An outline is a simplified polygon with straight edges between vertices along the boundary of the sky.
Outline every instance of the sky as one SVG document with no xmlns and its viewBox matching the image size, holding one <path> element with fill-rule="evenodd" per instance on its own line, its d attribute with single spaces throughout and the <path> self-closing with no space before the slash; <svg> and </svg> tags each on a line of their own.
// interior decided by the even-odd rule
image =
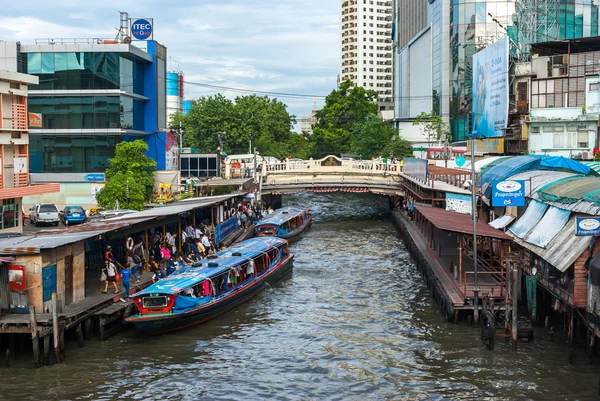
<svg viewBox="0 0 600 401">
<path fill-rule="evenodd" d="M 119 25 L 119 11 L 127 11 L 130 18 L 154 18 L 154 39 L 167 47 L 168 70 L 182 70 L 185 75 L 186 98 L 195 98 L 220 92 L 231 98 L 244 94 L 240 92 L 217 90 L 190 84 L 197 83 L 260 91 L 325 96 L 335 88 L 340 64 L 340 24 L 341 2 L 337 0 L 156 0 L 137 1 L 123 0 L 117 2 L 70 0 L 53 1 L 29 0 L 0 0 L 0 40 L 34 44 L 36 39 L 59 38 L 99 38 L 114 39 Z M 288 106 L 288 111 L 296 116 L 309 115 L 313 107 L 313 98 L 278 97 Z M 317 107 L 322 107 L 323 99 L 317 98 Z"/>
</svg>

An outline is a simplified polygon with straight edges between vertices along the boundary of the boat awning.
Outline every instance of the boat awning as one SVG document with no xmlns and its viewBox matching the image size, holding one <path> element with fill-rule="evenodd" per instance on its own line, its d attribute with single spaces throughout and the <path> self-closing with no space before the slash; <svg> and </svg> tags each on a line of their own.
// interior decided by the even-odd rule
<svg viewBox="0 0 600 401">
<path fill-rule="evenodd" d="M 421 205 L 416 205 L 415 208 L 428 220 L 436 227 L 442 230 L 467 234 L 473 234 L 473 223 L 471 215 L 449 211 L 444 209 Z M 476 226 L 477 230 L 477 235 L 487 237 L 502 239 L 512 239 L 510 236 L 499 230 L 494 229 L 482 221 L 478 221 Z"/>
<path fill-rule="evenodd" d="M 512 239 L 518 244 L 526 248 L 546 261 L 562 272 L 566 271 L 581 255 L 589 246 L 591 240 L 590 237 L 576 236 L 576 217 L 572 216 L 564 227 L 549 243 L 545 249 L 532 244 L 528 243 L 517 237 Z"/>
</svg>

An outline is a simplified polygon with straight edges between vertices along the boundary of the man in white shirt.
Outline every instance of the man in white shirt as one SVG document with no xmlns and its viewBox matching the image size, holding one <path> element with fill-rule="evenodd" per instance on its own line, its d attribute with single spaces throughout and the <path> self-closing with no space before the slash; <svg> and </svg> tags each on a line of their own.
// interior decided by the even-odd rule
<svg viewBox="0 0 600 401">
<path fill-rule="evenodd" d="M 195 239 L 199 239 L 202 238 L 203 233 L 202 232 L 198 227 L 196 227 L 194 233 L 194 237 Z"/>
<path fill-rule="evenodd" d="M 202 237 L 201 242 L 203 246 L 207 249 L 211 248 L 210 247 L 210 242 L 208 237 L 205 233 Z"/>
</svg>

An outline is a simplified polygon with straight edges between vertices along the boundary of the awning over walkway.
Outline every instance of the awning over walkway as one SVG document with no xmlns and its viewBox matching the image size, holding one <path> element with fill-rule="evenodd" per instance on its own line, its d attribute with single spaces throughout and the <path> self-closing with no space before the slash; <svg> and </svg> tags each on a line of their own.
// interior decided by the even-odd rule
<svg viewBox="0 0 600 401">
<path fill-rule="evenodd" d="M 416 205 L 415 208 L 428 220 L 435 226 L 442 230 L 467 234 L 473 234 L 473 223 L 470 215 L 445 210 L 445 209 L 430 207 L 423 205 Z M 494 229 L 484 222 L 479 220 L 477 223 L 477 235 L 480 236 L 502 239 L 511 239 L 513 238 L 501 231 Z"/>
</svg>

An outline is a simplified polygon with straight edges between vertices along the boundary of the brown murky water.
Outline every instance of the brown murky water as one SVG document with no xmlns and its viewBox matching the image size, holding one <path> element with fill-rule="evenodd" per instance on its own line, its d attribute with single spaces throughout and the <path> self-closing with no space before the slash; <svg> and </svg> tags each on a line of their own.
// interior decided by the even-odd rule
<svg viewBox="0 0 600 401">
<path fill-rule="evenodd" d="M 292 277 L 227 315 L 209 323 L 177 333 L 150 338 L 130 329 L 104 342 L 90 341 L 82 350 L 69 343 L 66 363 L 35 370 L 30 368 L 30 359 L 23 357 L 10 371 L 1 367 L 0 400 L 105 400 L 120 399 L 143 400 L 422 400 L 524 400 L 597 400 L 600 360 L 590 367 L 581 350 L 576 350 L 574 365 L 567 362 L 568 351 L 563 334 L 551 344 L 539 332 L 534 343 L 521 343 L 516 355 L 500 340 L 492 353 L 480 347 L 477 331 L 461 323 L 456 325 L 445 322 L 395 229 L 385 216 L 387 200 L 369 195 L 302 194 L 288 198 L 287 202 L 311 206 L 316 220 L 310 232 L 291 247 L 297 258 Z"/>
</svg>

